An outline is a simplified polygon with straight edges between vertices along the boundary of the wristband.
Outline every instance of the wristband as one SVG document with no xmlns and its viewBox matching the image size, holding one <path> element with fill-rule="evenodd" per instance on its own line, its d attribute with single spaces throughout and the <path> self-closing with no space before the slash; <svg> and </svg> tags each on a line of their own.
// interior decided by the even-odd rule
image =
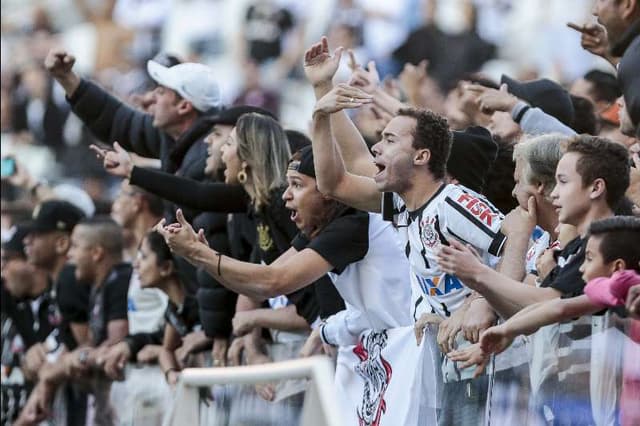
<svg viewBox="0 0 640 426">
<path fill-rule="evenodd" d="M 216 252 L 218 258 L 217 265 L 217 273 L 219 277 L 222 277 L 221 270 L 221 261 L 222 255 L 220 252 Z"/>
<path fill-rule="evenodd" d="M 521 124 L 520 123 L 525 114 L 531 107 L 528 105 L 526 105 L 520 110 L 514 120 L 517 124 Z"/>
</svg>

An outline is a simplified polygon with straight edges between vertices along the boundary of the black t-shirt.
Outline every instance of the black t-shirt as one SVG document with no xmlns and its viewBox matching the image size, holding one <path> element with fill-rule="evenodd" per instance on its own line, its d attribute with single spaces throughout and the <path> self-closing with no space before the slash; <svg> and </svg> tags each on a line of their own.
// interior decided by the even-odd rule
<svg viewBox="0 0 640 426">
<path fill-rule="evenodd" d="M 62 317 L 62 321 L 59 327 L 60 339 L 71 351 L 78 345 L 70 329 L 70 323 L 78 323 L 87 324 L 89 316 L 89 297 L 91 288 L 89 283 L 78 282 L 75 276 L 75 266 L 71 265 L 65 265 L 59 275 L 56 283 L 53 289 L 53 296 L 57 303 L 59 311 Z"/>
<path fill-rule="evenodd" d="M 93 345 L 97 346 L 107 339 L 107 326 L 110 321 L 123 319 L 127 320 L 127 300 L 128 288 L 132 272 L 132 268 L 130 264 L 122 263 L 114 266 L 101 286 L 94 286 L 91 288 L 89 325 Z"/>
<path fill-rule="evenodd" d="M 263 2 L 249 7 L 245 19 L 245 29 L 244 33 L 249 45 L 249 54 L 252 59 L 260 63 L 272 58 L 277 58 L 281 52 L 281 44 L 284 33 L 294 26 L 294 22 L 293 15 L 287 10 L 276 5 Z"/>
<path fill-rule="evenodd" d="M 34 298 L 26 299 L 17 299 L 6 290 L 3 280 L 1 288 L 2 314 L 11 319 L 17 333 L 23 341 L 25 350 L 37 343 L 44 342 L 54 331 L 63 320 L 57 309 L 55 302 L 51 297 L 49 289 L 47 289 L 41 294 Z"/>
<path fill-rule="evenodd" d="M 585 252 L 586 240 L 578 236 L 564 247 L 557 256 L 557 265 L 542 282 L 541 287 L 548 287 L 553 288 L 561 292 L 564 297 L 573 297 L 581 295 L 586 284 L 582 278 L 582 274 L 579 270 L 585 258 Z"/>
<path fill-rule="evenodd" d="M 182 304 L 178 306 L 169 300 L 165 313 L 165 318 L 168 324 L 174 327 L 177 333 L 182 337 L 193 331 L 195 326 L 199 324 L 199 312 L 196 298 L 188 294 L 187 294 Z"/>
<path fill-rule="evenodd" d="M 311 241 L 300 232 L 291 244 L 299 251 L 308 248 L 317 252 L 334 267 L 333 272 L 340 274 L 348 265 L 364 258 L 369 248 L 368 232 L 369 228 L 369 214 L 352 209 L 349 209 L 340 216 L 333 220 L 315 237 Z"/>
</svg>

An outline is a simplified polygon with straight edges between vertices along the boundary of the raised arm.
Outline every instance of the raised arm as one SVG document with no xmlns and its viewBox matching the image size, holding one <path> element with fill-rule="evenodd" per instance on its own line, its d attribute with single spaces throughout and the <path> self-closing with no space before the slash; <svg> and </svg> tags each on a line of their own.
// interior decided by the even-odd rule
<svg viewBox="0 0 640 426">
<path fill-rule="evenodd" d="M 156 227 L 157 231 L 163 235 L 172 251 L 182 256 L 195 265 L 203 268 L 219 282 L 232 291 L 260 300 L 284 294 L 289 294 L 314 282 L 333 269 L 332 265 L 316 252 L 310 249 L 305 249 L 299 252 L 295 248 L 291 248 L 278 259 L 269 265 L 251 263 L 239 261 L 215 251 L 207 246 L 202 239 L 185 220 L 179 209 L 176 215 L 179 224 Z"/>
<path fill-rule="evenodd" d="M 229 213 L 246 212 L 249 204 L 249 196 L 241 186 L 214 182 L 201 182 L 171 174 L 158 170 L 138 167 L 133 165 L 131 157 L 116 141 L 113 145 L 113 151 L 107 150 L 94 145 L 90 147 L 103 161 L 105 169 L 111 174 L 129 179 L 130 184 L 138 186 L 160 197 L 185 207 L 203 211 Z"/>
<path fill-rule="evenodd" d="M 373 176 L 376 172 L 369 150 L 361 134 L 347 115 L 345 111 L 338 111 L 330 115 L 330 119 L 333 132 L 339 146 L 345 166 L 352 173 L 365 176 Z M 316 100 L 320 100 L 335 88 L 332 81 L 339 64 L 343 50 L 340 46 L 334 53 L 330 55 L 326 37 L 322 37 L 321 41 L 310 48 L 305 54 L 304 70 L 308 80 L 312 84 Z M 340 88 L 335 93 L 336 97 L 347 100 L 351 97 L 348 90 Z M 349 51 L 352 63 L 353 61 L 353 53 Z"/>
<path fill-rule="evenodd" d="M 45 67 L 49 73 L 63 88 L 74 113 L 87 125 L 97 138 L 106 143 L 117 139 L 127 149 L 145 157 L 160 158 L 164 138 L 166 137 L 162 132 L 153 126 L 153 116 L 134 109 L 117 99 L 95 84 L 91 82 L 84 80 L 72 70 L 76 58 L 63 50 L 55 49 L 49 52 L 45 60 Z"/>
<path fill-rule="evenodd" d="M 508 318 L 525 307 L 535 303 L 561 297 L 561 293 L 553 288 L 542 288 L 526 285 L 503 274 L 481 263 L 468 247 L 452 239 L 449 246 L 443 246 L 438 255 L 438 262 L 441 268 L 447 273 L 455 275 L 471 288 L 483 295 L 495 310 L 504 318 Z"/>
<path fill-rule="evenodd" d="M 329 116 L 330 110 L 323 110 L 321 106 L 317 105 L 313 115 L 312 130 L 312 144 L 318 188 L 321 192 L 343 203 L 364 211 L 381 212 L 381 194 L 378 190 L 374 180 L 369 177 L 355 175 L 347 171 L 337 146 L 333 138 Z"/>
<path fill-rule="evenodd" d="M 572 298 L 564 299 L 558 298 L 537 303 L 515 314 L 508 320 L 502 324 L 488 329 L 482 334 L 480 341 L 482 350 L 487 353 L 498 353 L 506 349 L 513 339 L 519 335 L 529 335 L 540 329 L 541 327 L 597 312 L 603 307 L 594 303 L 585 295 Z"/>
</svg>

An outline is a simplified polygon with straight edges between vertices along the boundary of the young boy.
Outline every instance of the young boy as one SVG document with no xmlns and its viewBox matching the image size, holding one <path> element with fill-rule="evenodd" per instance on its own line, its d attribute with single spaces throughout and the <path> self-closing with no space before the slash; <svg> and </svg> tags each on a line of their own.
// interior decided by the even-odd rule
<svg viewBox="0 0 640 426">
<path fill-rule="evenodd" d="M 521 334 L 532 334 L 543 326 L 572 319 L 581 316 L 595 313 L 605 308 L 623 305 L 626 298 L 626 293 L 631 285 L 640 284 L 640 219 L 626 216 L 619 216 L 597 221 L 591 224 L 585 251 L 585 259 L 580 268 L 584 282 L 588 283 L 584 290 L 585 294 L 576 297 L 552 300 L 531 305 L 517 313 L 504 323 L 487 329 L 481 336 L 480 344 L 485 354 L 498 353 L 506 349 L 514 338 Z"/>
</svg>

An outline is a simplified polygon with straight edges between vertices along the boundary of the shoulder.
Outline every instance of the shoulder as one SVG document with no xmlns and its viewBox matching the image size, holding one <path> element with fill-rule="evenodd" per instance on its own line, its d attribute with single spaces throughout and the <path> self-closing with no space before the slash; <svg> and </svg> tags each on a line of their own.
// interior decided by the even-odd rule
<svg viewBox="0 0 640 426">
<path fill-rule="evenodd" d="M 481 224 L 490 228 L 494 228 L 497 223 L 501 222 L 504 217 L 500 211 L 490 202 L 483 196 L 465 187 L 458 185 L 448 185 L 443 192 L 443 202 L 438 205 L 447 213 L 456 213 L 467 220 Z"/>
<path fill-rule="evenodd" d="M 128 288 L 133 270 L 131 264 L 127 263 L 120 263 L 113 267 L 105 282 L 105 288 L 111 289 L 118 288 Z"/>
</svg>

